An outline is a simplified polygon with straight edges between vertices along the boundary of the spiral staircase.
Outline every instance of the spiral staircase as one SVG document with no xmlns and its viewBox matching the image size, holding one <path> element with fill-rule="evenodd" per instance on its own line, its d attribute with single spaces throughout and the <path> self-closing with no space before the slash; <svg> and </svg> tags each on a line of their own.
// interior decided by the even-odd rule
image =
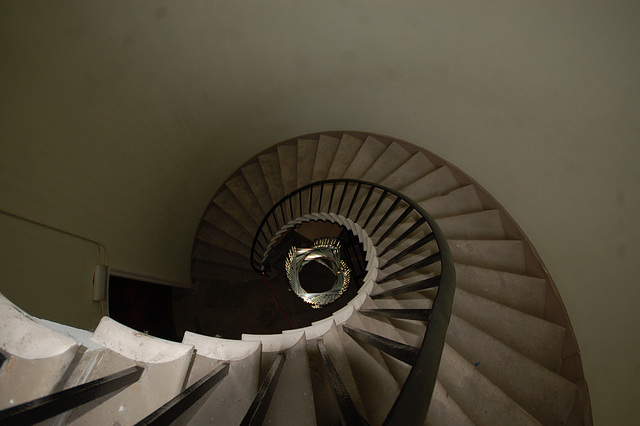
<svg viewBox="0 0 640 426">
<path fill-rule="evenodd" d="M 357 132 L 323 132 L 278 143 L 247 162 L 222 185 L 207 208 L 197 232 L 192 255 L 193 291 L 176 300 L 177 328 L 194 331 L 189 315 L 203 299 L 204 289 L 220 286 L 262 285 L 283 266 L 272 262 L 276 248 L 290 231 L 309 223 L 332 223 L 353 234 L 365 252 L 363 277 L 357 292 L 338 309 L 327 309 L 326 317 L 303 326 L 270 334 L 243 334 L 239 341 L 186 332 L 182 343 L 164 341 L 130 329 L 105 316 L 93 333 L 30 317 L 5 299 L 0 300 L 0 363 L 0 424 L 29 424 L 39 420 L 49 424 L 424 424 L 590 424 L 588 395 L 576 342 L 566 313 L 552 281 L 527 239 L 495 200 L 466 175 L 442 159 L 409 143 Z M 62 403 L 57 397 L 64 393 L 77 400 Z"/>
</svg>

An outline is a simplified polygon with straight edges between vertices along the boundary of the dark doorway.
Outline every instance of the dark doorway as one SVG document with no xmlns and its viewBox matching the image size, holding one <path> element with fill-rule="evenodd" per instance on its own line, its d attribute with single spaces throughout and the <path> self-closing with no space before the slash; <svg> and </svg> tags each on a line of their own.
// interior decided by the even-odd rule
<svg viewBox="0 0 640 426">
<path fill-rule="evenodd" d="M 160 285 L 130 279 L 111 276 L 109 280 L 109 311 L 111 318 L 129 327 L 156 337 L 179 342 L 173 322 L 171 298 L 172 287 Z"/>
</svg>

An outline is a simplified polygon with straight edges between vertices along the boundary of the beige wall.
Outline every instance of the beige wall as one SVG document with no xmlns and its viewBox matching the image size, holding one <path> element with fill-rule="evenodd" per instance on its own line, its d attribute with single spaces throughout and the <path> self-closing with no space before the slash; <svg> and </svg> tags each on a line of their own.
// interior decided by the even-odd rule
<svg viewBox="0 0 640 426">
<path fill-rule="evenodd" d="M 623 424 L 640 417 L 636 402 L 640 380 L 639 252 L 640 231 L 639 108 L 640 31 L 638 3 L 586 1 L 582 3 L 506 1 L 301 2 L 297 1 L 244 2 L 202 1 L 183 3 L 120 0 L 113 2 L 4 2 L 0 7 L 0 207 L 82 234 L 108 245 L 112 267 L 174 280 L 188 281 L 190 245 L 201 213 L 222 179 L 249 157 L 273 143 L 303 133 L 332 129 L 356 129 L 392 135 L 428 148 L 465 170 L 502 202 L 532 240 L 555 279 L 571 317 L 581 348 L 597 424 Z M 39 288 L 45 274 L 22 275 L 20 265 L 65 265 L 66 274 L 48 280 L 50 288 L 73 288 L 85 293 L 93 261 L 91 248 L 76 248 L 54 236 L 11 228 L 3 220 L 2 255 L 2 288 Z M 94 319 L 93 305 L 73 299 L 86 323 Z"/>
</svg>

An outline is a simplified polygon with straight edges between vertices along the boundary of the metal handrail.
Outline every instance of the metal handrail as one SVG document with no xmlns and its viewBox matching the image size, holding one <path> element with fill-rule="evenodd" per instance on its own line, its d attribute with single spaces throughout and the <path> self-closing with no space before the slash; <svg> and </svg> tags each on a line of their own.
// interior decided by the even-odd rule
<svg viewBox="0 0 640 426">
<path fill-rule="evenodd" d="M 279 229 L 287 223 L 285 212 L 289 206 L 291 220 L 303 215 L 303 192 L 309 192 L 307 213 L 321 212 L 323 191 L 326 186 L 331 186 L 331 196 L 327 210 L 331 211 L 336 185 L 344 185 L 337 210 L 339 214 L 343 206 L 348 206 L 348 214 L 352 212 L 356 198 L 362 187 L 369 187 L 369 191 L 362 206 L 352 213 L 358 213 L 353 221 L 366 220 L 365 227 L 388 194 L 395 198 L 391 211 L 397 206 L 400 200 L 405 203 L 423 219 L 430 228 L 438 247 L 441 265 L 440 280 L 437 294 L 433 302 L 426 331 L 415 362 L 396 400 L 385 421 L 384 425 L 420 425 L 424 424 L 435 385 L 451 313 L 455 287 L 455 270 L 452 255 L 444 234 L 433 218 L 417 203 L 400 192 L 388 187 L 359 179 L 332 179 L 311 183 L 300 188 L 285 196 L 270 209 L 263 219 L 254 236 L 250 258 L 253 269 L 260 273 L 268 273 L 269 267 L 264 256 L 268 249 L 268 245 Z M 366 219 L 360 217 L 373 190 L 383 191 L 374 208 Z M 348 186 L 357 186 L 350 202 L 344 203 Z M 313 209 L 313 193 L 316 186 L 320 190 L 317 210 Z M 299 214 L 294 215 L 294 198 L 298 198 Z M 378 226 L 388 217 L 390 211 L 386 211 Z M 281 225 L 276 214 L 278 208 L 282 216 Z M 259 247 L 261 250 L 260 263 L 256 259 Z M 259 240 L 264 236 L 264 244 Z M 275 232 L 271 225 L 275 226 Z"/>
</svg>

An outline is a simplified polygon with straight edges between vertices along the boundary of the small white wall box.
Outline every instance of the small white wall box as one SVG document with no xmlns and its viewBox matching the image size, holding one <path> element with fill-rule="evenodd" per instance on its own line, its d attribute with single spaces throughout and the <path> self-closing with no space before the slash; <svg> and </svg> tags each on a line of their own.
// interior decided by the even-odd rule
<svg viewBox="0 0 640 426">
<path fill-rule="evenodd" d="M 105 265 L 97 265 L 94 272 L 93 283 L 93 291 L 92 297 L 94 302 L 106 300 L 107 296 L 107 289 L 109 277 L 109 266 Z"/>
</svg>

